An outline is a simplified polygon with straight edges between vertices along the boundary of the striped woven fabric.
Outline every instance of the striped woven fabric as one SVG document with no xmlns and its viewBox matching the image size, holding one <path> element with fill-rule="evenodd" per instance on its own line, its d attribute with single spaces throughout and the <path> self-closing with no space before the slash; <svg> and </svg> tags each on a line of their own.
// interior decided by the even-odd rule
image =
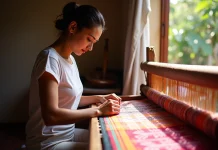
<svg viewBox="0 0 218 150">
<path fill-rule="evenodd" d="M 155 150 L 159 149 L 164 150 L 173 150 L 188 149 L 193 150 L 200 149 L 198 150 L 210 149 L 214 149 L 216 146 L 213 141 L 202 133 L 186 124 L 184 121 L 182 121 L 170 113 L 166 111 L 150 100 L 145 99 L 143 100 L 137 100 L 125 101 L 121 103 L 121 111 L 119 115 L 107 117 L 103 117 L 99 118 L 102 130 L 103 138 L 103 145 L 105 150 L 111 149 L 116 150 Z"/>
</svg>

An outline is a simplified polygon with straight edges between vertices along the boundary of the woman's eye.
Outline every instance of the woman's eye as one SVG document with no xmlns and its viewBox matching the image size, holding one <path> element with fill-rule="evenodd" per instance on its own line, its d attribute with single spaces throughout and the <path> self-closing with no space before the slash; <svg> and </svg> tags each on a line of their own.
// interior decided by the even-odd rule
<svg viewBox="0 0 218 150">
<path fill-rule="evenodd" d="M 91 42 L 93 42 L 89 39 L 88 37 L 88 41 Z"/>
</svg>

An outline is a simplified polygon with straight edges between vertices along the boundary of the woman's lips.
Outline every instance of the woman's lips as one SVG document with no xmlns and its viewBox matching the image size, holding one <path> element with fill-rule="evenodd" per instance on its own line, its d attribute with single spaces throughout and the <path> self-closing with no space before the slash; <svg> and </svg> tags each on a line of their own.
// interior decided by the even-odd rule
<svg viewBox="0 0 218 150">
<path fill-rule="evenodd" d="M 82 49 L 82 52 L 85 53 L 86 51 Z"/>
</svg>

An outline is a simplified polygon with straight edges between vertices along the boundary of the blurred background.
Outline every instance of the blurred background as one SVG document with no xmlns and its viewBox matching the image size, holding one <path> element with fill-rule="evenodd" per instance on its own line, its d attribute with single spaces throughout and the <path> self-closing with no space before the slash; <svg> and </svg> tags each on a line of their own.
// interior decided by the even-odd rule
<svg viewBox="0 0 218 150">
<path fill-rule="evenodd" d="M 173 63 L 187 64 L 210 65 L 218 65 L 218 0 L 170 0 L 169 26 L 169 37 L 168 58 L 168 62 Z"/>
</svg>

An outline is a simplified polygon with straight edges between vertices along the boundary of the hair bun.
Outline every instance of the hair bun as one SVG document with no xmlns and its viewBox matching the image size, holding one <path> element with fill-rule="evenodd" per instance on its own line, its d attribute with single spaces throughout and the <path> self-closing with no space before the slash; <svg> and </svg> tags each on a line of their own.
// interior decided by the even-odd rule
<svg viewBox="0 0 218 150">
<path fill-rule="evenodd" d="M 57 17 L 55 23 L 55 27 L 60 30 L 62 31 L 66 31 L 68 28 L 69 24 L 73 21 L 74 21 L 77 23 L 77 27 L 78 31 L 80 31 L 84 28 L 87 28 L 92 29 L 90 28 L 101 26 L 104 31 L 105 23 L 104 18 L 103 16 L 98 9 L 90 5 L 79 5 L 74 2 L 70 2 L 65 5 L 62 11 L 62 14 Z"/>
<path fill-rule="evenodd" d="M 69 19 L 67 18 L 72 17 L 72 14 L 75 14 L 76 8 L 80 7 L 74 2 L 71 2 L 69 3 L 64 7 L 62 12 L 63 14 L 63 19 Z"/>
</svg>

